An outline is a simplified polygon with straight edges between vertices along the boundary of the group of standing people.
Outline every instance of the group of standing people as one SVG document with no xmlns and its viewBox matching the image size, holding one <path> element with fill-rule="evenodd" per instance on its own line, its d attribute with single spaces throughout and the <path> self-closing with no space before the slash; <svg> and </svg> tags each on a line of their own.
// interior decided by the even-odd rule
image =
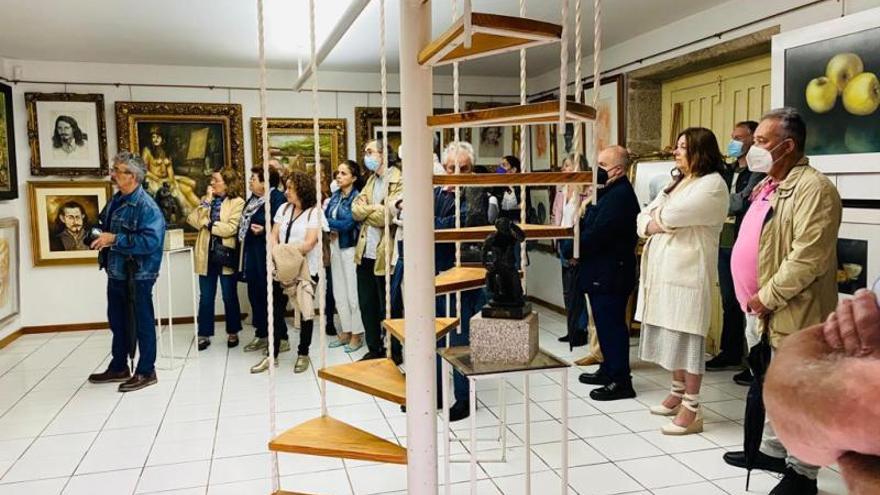
<svg viewBox="0 0 880 495">
<path fill-rule="evenodd" d="M 615 400 L 635 397 L 630 371 L 627 303 L 638 279 L 635 318 L 642 323 L 638 357 L 671 371 L 671 390 L 663 402 L 650 408 L 650 413 L 673 418 L 661 431 L 668 435 L 685 435 L 703 432 L 703 408 L 699 395 L 705 371 L 741 366 L 746 352 L 764 344 L 772 355 L 789 335 L 822 321 L 837 305 L 836 266 L 836 240 L 841 217 L 841 200 L 833 184 L 809 164 L 804 152 L 806 125 L 795 109 L 783 108 L 768 112 L 759 123 L 747 121 L 735 125 L 727 151 L 734 163 L 725 165 L 716 136 L 706 128 L 687 128 L 678 135 L 674 151 L 675 167 L 667 185 L 641 210 L 627 175 L 629 164 L 627 151 L 619 146 L 602 150 L 598 158 L 599 188 L 595 205 L 577 191 L 566 191 L 560 222 L 571 225 L 572 211 L 580 223 L 580 257 L 573 256 L 571 243 L 560 244 L 569 328 L 568 338 L 573 345 L 586 343 L 584 294 L 589 301 L 603 357 L 597 371 L 579 376 L 581 383 L 602 386 L 589 393 L 594 400 Z M 769 421 L 765 424 L 760 452 L 750 466 L 784 474 L 772 495 L 816 494 L 817 468 L 790 455 Z M 714 286 L 721 287 L 724 314 L 720 354 L 706 362 L 706 341 L 713 309 Z M 728 452 L 723 459 L 732 466 L 746 467 L 745 452 Z M 733 378 L 739 383 L 749 385 L 753 379 L 747 368 Z M 640 268 L 636 270 L 637 237 L 644 239 Z"/>
</svg>

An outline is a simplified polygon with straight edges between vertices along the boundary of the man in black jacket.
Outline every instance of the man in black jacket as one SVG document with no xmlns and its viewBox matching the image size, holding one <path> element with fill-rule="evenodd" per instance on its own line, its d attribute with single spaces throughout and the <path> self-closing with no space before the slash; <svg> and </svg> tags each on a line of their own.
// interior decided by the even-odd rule
<svg viewBox="0 0 880 495">
<path fill-rule="evenodd" d="M 602 386 L 590 392 L 592 400 L 607 401 L 636 397 L 631 378 L 629 360 L 629 333 L 626 321 L 627 302 L 636 282 L 636 218 L 640 211 L 638 200 L 627 176 L 629 153 L 623 146 L 612 146 L 601 151 L 598 156 L 598 183 L 603 186 L 599 189 L 596 205 L 588 205 L 580 222 L 579 288 L 589 297 L 600 345 L 605 358 L 597 373 L 583 373 L 579 378 L 582 383 Z"/>
</svg>

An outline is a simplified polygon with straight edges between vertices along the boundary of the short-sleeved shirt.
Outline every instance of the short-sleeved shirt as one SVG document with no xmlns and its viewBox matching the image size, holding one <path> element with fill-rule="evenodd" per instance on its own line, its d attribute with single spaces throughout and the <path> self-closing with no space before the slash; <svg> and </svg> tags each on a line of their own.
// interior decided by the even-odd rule
<svg viewBox="0 0 880 495">
<path fill-rule="evenodd" d="M 274 218 L 274 222 L 280 227 L 279 238 L 280 243 L 285 244 L 305 241 L 308 229 L 320 229 L 320 210 L 314 207 L 304 211 L 296 217 L 293 217 L 294 207 L 288 204 L 279 209 Z M 316 245 L 306 256 L 309 266 L 309 271 L 312 276 L 317 276 L 322 264 L 322 254 Z"/>
</svg>

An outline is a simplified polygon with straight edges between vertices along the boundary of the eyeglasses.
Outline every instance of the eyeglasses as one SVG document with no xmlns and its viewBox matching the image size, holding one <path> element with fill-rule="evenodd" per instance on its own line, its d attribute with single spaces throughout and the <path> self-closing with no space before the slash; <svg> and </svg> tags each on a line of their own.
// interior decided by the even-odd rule
<svg viewBox="0 0 880 495">
<path fill-rule="evenodd" d="M 132 173 L 126 169 L 124 169 L 117 167 L 112 167 L 111 169 L 111 173 L 114 174 L 118 175 L 122 174 L 126 174 L 130 175 Z"/>
</svg>

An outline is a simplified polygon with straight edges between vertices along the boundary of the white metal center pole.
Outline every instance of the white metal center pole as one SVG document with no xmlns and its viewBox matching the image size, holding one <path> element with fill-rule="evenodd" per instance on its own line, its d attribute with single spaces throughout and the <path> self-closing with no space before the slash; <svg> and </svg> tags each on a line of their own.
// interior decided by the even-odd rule
<svg viewBox="0 0 880 495">
<path fill-rule="evenodd" d="M 433 264 L 423 262 L 434 257 L 433 203 L 424 199 L 432 192 L 432 163 L 433 135 L 426 122 L 427 116 L 432 114 L 433 79 L 431 69 L 418 66 L 418 51 L 431 41 L 431 0 L 400 0 L 400 97 L 402 137 L 412 158 L 403 169 L 405 219 L 404 224 L 404 251 L 419 256 L 404 256 L 404 306 L 406 310 L 406 332 L 405 361 L 407 365 L 406 390 L 407 418 L 407 493 L 414 495 L 436 495 L 438 488 L 437 463 L 436 372 L 436 342 L 434 330 L 435 289 Z"/>
</svg>

